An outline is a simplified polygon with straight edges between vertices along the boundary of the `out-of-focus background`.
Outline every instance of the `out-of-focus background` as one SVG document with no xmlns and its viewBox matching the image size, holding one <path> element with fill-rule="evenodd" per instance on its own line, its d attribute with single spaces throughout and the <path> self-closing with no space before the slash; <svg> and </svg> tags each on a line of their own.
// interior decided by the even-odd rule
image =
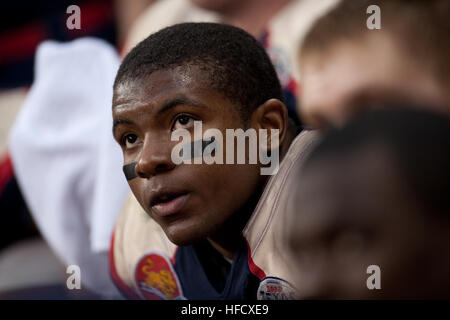
<svg viewBox="0 0 450 320">
<path fill-rule="evenodd" d="M 18 183 L 8 149 L 8 136 L 17 116 L 23 105 L 34 79 L 35 71 L 36 52 L 39 45 L 48 39 L 66 43 L 82 37 L 91 37 L 104 40 L 118 52 L 132 24 L 140 13 L 152 4 L 153 0 L 134 0 L 130 1 L 114 0 L 41 0 L 37 1 L 25 0 L 23 1 L 3 1 L 0 5 L 0 298 L 51 298 L 60 299 L 83 298 L 96 298 L 101 296 L 82 286 L 81 290 L 67 290 L 66 282 L 67 278 L 65 262 L 61 260 L 43 237 L 32 215 Z M 81 28 L 69 30 L 66 25 L 67 19 L 72 15 L 66 11 L 70 5 L 76 5 L 80 8 L 81 18 Z"/>
</svg>

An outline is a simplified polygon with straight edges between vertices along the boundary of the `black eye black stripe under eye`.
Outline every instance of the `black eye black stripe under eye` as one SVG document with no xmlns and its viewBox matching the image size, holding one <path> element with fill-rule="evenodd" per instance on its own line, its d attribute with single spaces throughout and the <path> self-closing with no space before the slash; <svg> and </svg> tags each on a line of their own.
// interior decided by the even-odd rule
<svg viewBox="0 0 450 320">
<path fill-rule="evenodd" d="M 191 158 L 200 157 L 201 157 L 204 151 L 207 146 L 213 143 L 215 144 L 215 139 L 211 137 L 211 140 L 202 140 L 201 148 L 201 152 L 199 152 L 196 142 L 196 141 L 190 143 L 185 146 L 183 146 L 182 154 L 186 147 L 191 149 Z M 127 180 L 128 181 L 138 177 L 137 176 L 135 169 L 137 162 L 133 162 L 123 166 L 123 171 Z M 211 150 L 212 154 L 215 150 L 215 148 Z M 183 158 L 187 158 L 186 156 Z"/>
<path fill-rule="evenodd" d="M 201 140 L 201 144 L 199 144 L 200 141 L 198 140 L 184 145 L 181 151 L 181 157 L 185 160 L 189 159 L 188 155 L 189 153 L 187 152 L 186 155 L 184 153 L 185 149 L 187 151 L 190 149 L 190 158 L 195 158 L 205 156 L 207 156 L 215 152 L 215 150 L 217 146 L 217 142 L 216 142 L 214 137 L 211 137 L 210 140 Z M 212 148 L 210 154 L 204 154 L 205 149 L 209 144 L 213 144 L 214 148 Z"/>
<path fill-rule="evenodd" d="M 137 175 L 135 171 L 135 168 L 137 164 L 137 162 L 133 162 L 123 166 L 123 171 L 125 175 L 125 176 L 128 181 L 133 179 L 137 177 Z"/>
</svg>

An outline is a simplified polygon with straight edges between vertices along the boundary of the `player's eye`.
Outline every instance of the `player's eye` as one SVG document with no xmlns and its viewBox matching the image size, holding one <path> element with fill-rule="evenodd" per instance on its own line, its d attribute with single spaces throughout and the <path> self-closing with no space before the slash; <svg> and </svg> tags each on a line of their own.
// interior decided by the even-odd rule
<svg viewBox="0 0 450 320">
<path fill-rule="evenodd" d="M 173 130 L 180 129 L 182 128 L 187 129 L 193 126 L 194 120 L 191 116 L 187 115 L 180 115 L 176 117 L 175 122 L 173 128 Z"/>
<path fill-rule="evenodd" d="M 123 143 L 127 149 L 133 148 L 135 146 L 138 139 L 137 135 L 133 134 L 126 134 L 123 138 Z"/>
</svg>

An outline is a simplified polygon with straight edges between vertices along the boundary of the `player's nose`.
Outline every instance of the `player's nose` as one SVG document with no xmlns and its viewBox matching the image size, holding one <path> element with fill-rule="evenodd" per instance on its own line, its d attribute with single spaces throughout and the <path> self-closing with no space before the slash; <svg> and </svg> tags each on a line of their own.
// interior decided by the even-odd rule
<svg viewBox="0 0 450 320">
<path fill-rule="evenodd" d="M 165 140 L 157 137 L 146 136 L 144 143 L 135 168 L 136 173 L 139 177 L 148 179 L 153 176 L 172 170 L 175 166 L 171 158 L 171 146 L 170 141 Z"/>
</svg>

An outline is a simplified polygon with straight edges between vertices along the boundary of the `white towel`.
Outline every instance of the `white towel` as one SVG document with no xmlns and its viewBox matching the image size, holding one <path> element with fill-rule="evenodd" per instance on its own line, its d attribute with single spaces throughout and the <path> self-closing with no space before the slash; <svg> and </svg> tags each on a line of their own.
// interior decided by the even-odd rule
<svg viewBox="0 0 450 320">
<path fill-rule="evenodd" d="M 66 44 L 47 40 L 39 46 L 36 57 L 35 80 L 10 135 L 9 148 L 18 181 L 30 210 L 42 234 L 53 249 L 66 265 L 78 265 L 81 269 L 81 281 L 87 288 L 106 297 L 117 297 L 118 293 L 110 280 L 107 257 L 113 225 L 129 190 L 121 168 L 123 162 L 120 148 L 112 138 L 112 86 L 120 61 L 115 49 L 103 41 L 87 37 Z"/>
</svg>

